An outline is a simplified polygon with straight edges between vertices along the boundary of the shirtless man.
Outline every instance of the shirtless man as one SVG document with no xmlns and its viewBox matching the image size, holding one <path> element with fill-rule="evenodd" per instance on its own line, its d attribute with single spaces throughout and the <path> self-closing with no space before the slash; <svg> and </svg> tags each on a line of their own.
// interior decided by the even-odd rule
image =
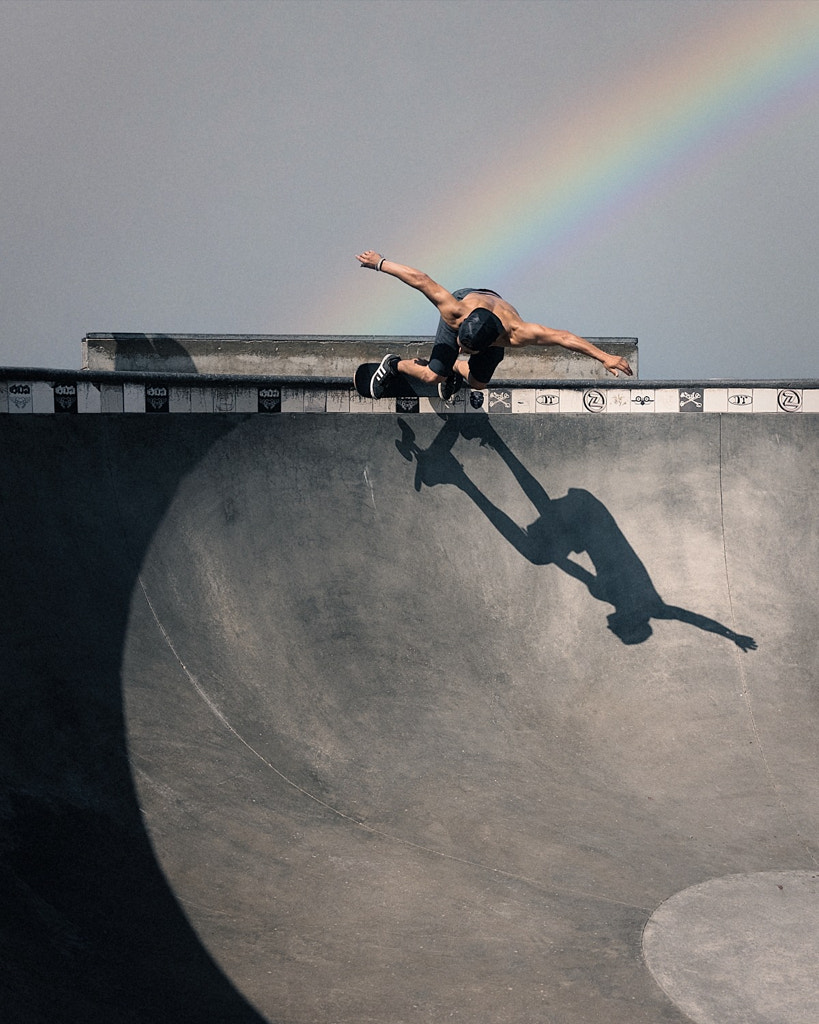
<svg viewBox="0 0 819 1024">
<path fill-rule="evenodd" d="M 421 292 L 439 309 L 440 319 L 430 360 L 402 359 L 393 354 L 385 356 L 372 379 L 370 388 L 373 398 L 382 398 L 387 380 L 398 372 L 430 384 L 437 384 L 440 396 L 448 400 L 465 382 L 474 390 L 485 389 L 504 354 L 504 348 L 537 345 L 558 345 L 598 359 L 614 377 L 620 372 L 630 376 L 633 372 L 625 359 L 602 351 L 588 341 L 569 332 L 523 321 L 518 312 L 498 294 L 488 289 L 463 288 L 451 293 L 420 271 L 385 258 L 373 250 L 368 250 L 356 256 L 361 267 L 387 273 Z M 469 356 L 468 360 L 458 359 L 459 353 Z"/>
</svg>

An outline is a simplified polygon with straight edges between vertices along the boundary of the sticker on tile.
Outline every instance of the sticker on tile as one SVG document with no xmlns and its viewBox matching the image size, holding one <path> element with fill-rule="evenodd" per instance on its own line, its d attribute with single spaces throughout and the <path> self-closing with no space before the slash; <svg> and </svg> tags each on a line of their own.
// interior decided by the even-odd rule
<svg viewBox="0 0 819 1024">
<path fill-rule="evenodd" d="M 275 414 L 281 412 L 281 389 L 274 386 L 272 387 L 262 387 L 257 389 L 257 411 L 260 413 Z"/>
<path fill-rule="evenodd" d="M 753 412 L 754 392 L 750 389 L 728 389 L 728 411 L 743 412 Z"/>
<path fill-rule="evenodd" d="M 654 412 L 656 407 L 656 400 L 654 390 L 636 391 L 633 390 L 629 392 L 630 396 L 630 407 L 634 412 L 647 413 Z"/>
<path fill-rule="evenodd" d="M 66 414 L 76 414 L 78 411 L 78 404 L 77 385 L 74 383 L 62 383 L 54 385 L 54 404 L 53 408 L 55 413 Z"/>
<path fill-rule="evenodd" d="M 535 395 L 535 412 L 556 412 L 560 411 L 560 391 L 554 390 L 536 390 Z"/>
<path fill-rule="evenodd" d="M 799 412 L 802 407 L 802 394 L 801 390 L 789 389 L 779 389 L 777 401 L 779 409 L 785 412 Z"/>
<path fill-rule="evenodd" d="M 467 412 L 488 412 L 488 408 L 485 393 L 482 391 L 470 390 L 468 401 L 468 405 Z"/>
<path fill-rule="evenodd" d="M 703 408 L 704 394 L 703 389 L 694 388 L 690 389 L 679 389 L 679 412 L 702 412 Z"/>
<path fill-rule="evenodd" d="M 232 413 L 236 411 L 236 397 L 235 388 L 231 387 L 221 387 L 213 389 L 213 410 L 217 413 Z"/>
<path fill-rule="evenodd" d="M 583 403 L 584 407 L 588 412 L 597 413 L 605 412 L 606 406 L 606 396 L 604 392 L 596 389 L 591 389 L 583 392 Z"/>
<path fill-rule="evenodd" d="M 8 385 L 8 405 L 9 413 L 27 413 L 32 412 L 33 406 L 33 389 L 32 384 L 24 382 L 19 382 L 15 381 Z"/>
<path fill-rule="evenodd" d="M 420 409 L 420 401 L 417 395 L 411 396 L 397 396 L 395 399 L 395 406 L 394 411 L 398 413 L 415 414 L 419 413 Z"/>
<path fill-rule="evenodd" d="M 447 400 L 436 397 L 430 398 L 423 400 L 420 407 L 422 411 L 428 411 L 440 414 L 448 414 L 461 413 L 468 410 L 468 402 L 466 389 L 462 389 Z"/>
<path fill-rule="evenodd" d="M 145 402 L 145 413 L 165 413 L 169 412 L 169 407 L 170 395 L 169 388 L 163 385 L 156 384 L 146 386 L 144 390 Z"/>
<path fill-rule="evenodd" d="M 488 411 L 491 413 L 512 413 L 512 392 L 508 389 L 496 389 L 492 388 L 487 390 L 488 400 Z"/>
<path fill-rule="evenodd" d="M 606 411 L 610 413 L 622 413 L 632 411 L 631 398 L 631 392 L 624 390 L 614 390 L 607 393 L 606 407 Z"/>
</svg>

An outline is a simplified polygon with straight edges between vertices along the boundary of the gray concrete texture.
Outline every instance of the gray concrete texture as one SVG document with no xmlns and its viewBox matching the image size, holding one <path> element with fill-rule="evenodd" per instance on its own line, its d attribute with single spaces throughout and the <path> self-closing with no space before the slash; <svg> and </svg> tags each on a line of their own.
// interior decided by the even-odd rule
<svg viewBox="0 0 819 1024">
<path fill-rule="evenodd" d="M 806 920 L 815 920 L 819 837 L 815 483 L 819 466 L 816 417 L 805 415 L 595 417 L 481 416 L 299 415 L 0 417 L 3 665 L 0 977 L 4 1022 L 234 1021 L 279 1024 L 399 1024 L 460 1021 L 484 1024 L 815 1024 L 816 976 L 804 970 Z M 702 914 L 706 882 L 753 878 L 795 902 L 777 925 L 778 956 L 743 974 L 743 1003 L 730 996 L 745 946 L 723 941 L 719 956 L 695 959 L 672 922 Z M 753 884 L 735 904 L 733 924 L 751 945 L 765 945 Z M 771 1006 L 764 993 L 790 962 L 790 1003 Z"/>
<path fill-rule="evenodd" d="M 404 358 L 428 358 L 434 338 L 425 336 L 299 336 L 90 333 L 82 341 L 83 369 L 109 371 L 298 376 L 352 378 L 357 367 L 364 362 L 380 362 L 385 354 L 392 352 Z M 578 379 L 612 379 L 601 363 L 575 352 L 555 346 L 505 349 L 504 359 L 495 375 L 495 380 Z M 637 338 L 590 338 L 599 348 L 626 358 L 636 378 L 639 374 Z"/>
</svg>

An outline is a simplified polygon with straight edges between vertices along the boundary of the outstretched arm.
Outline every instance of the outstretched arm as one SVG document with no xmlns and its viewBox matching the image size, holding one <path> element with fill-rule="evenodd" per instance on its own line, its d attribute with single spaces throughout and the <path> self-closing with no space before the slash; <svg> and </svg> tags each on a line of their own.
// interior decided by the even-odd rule
<svg viewBox="0 0 819 1024">
<path fill-rule="evenodd" d="M 521 339 L 521 343 L 525 345 L 558 345 L 571 350 L 580 352 L 600 361 L 610 373 L 617 377 L 618 371 L 628 376 L 632 376 L 632 369 L 624 358 L 605 352 L 590 342 L 567 331 L 557 330 L 533 323 L 522 325 L 518 332 Z"/>
<path fill-rule="evenodd" d="M 757 649 L 757 643 L 753 637 L 739 634 L 723 624 L 706 616 L 675 606 L 671 606 L 663 604 L 662 609 L 654 613 L 654 617 L 660 619 L 677 620 L 724 637 L 732 641 L 744 652 L 752 651 Z"/>
<path fill-rule="evenodd" d="M 438 309 L 444 320 L 453 326 L 462 312 L 462 303 L 442 286 L 438 284 L 425 273 L 414 268 L 384 258 L 378 253 L 372 250 L 368 250 L 356 256 L 362 268 L 379 270 L 422 292 Z"/>
</svg>

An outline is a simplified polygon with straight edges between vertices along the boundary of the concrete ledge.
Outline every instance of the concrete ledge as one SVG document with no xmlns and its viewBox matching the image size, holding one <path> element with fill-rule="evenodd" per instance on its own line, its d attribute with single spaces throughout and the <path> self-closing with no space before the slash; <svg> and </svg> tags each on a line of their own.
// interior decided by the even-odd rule
<svg viewBox="0 0 819 1024">
<path fill-rule="evenodd" d="M 83 339 L 83 369 L 91 370 L 257 376 L 310 377 L 342 377 L 349 379 L 361 362 L 378 361 L 388 352 L 394 352 L 404 358 L 428 357 L 433 339 L 429 336 L 365 336 L 156 334 L 134 333 L 88 333 Z M 606 379 L 606 369 L 597 361 L 556 346 L 543 348 L 508 349 L 495 377 L 497 381 L 513 379 L 527 380 Z M 639 374 L 637 338 L 589 338 L 596 346 L 628 359 L 636 378 Z"/>
</svg>

